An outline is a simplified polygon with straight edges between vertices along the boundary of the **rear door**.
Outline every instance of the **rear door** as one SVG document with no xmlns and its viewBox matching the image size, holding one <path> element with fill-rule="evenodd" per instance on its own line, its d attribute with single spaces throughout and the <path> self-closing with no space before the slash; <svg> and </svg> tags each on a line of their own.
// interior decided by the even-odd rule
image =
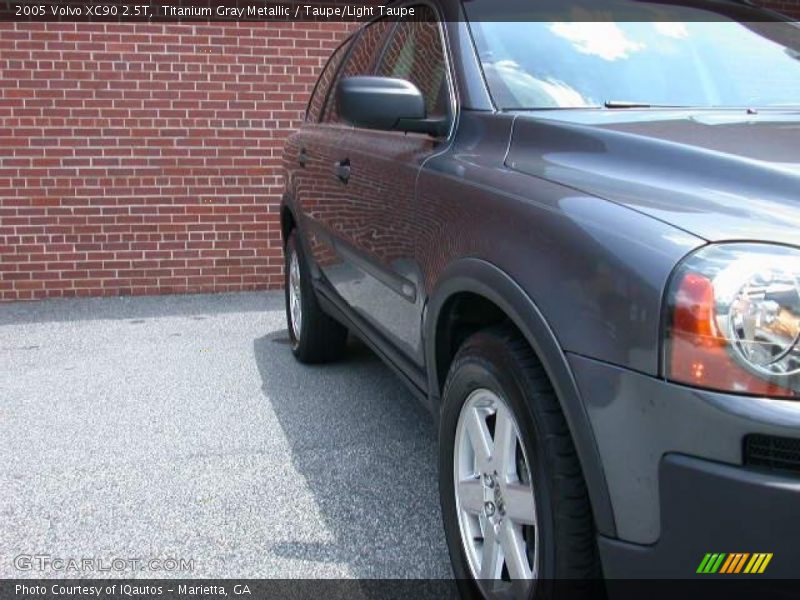
<svg viewBox="0 0 800 600">
<path fill-rule="evenodd" d="M 425 160 L 446 148 L 447 138 L 436 139 L 424 134 L 379 131 L 356 128 L 345 138 L 341 138 L 333 150 L 334 164 L 348 166 L 349 174 L 346 182 L 338 178 L 336 213 L 327 217 L 328 229 L 332 231 L 336 262 L 327 266 L 324 273 L 339 295 L 364 319 L 388 341 L 419 366 L 423 364 L 420 323 L 423 304 L 421 271 L 415 260 L 415 244 L 420 235 L 421 220 L 415 205 L 415 187 L 419 171 Z M 425 96 L 428 117 L 446 117 L 451 124 L 454 110 L 451 81 L 444 49 L 443 32 L 430 7 L 420 5 L 421 19 L 393 23 L 386 35 L 387 41 L 378 54 L 371 73 L 358 73 L 405 79 L 415 84 Z M 353 68 L 344 70 L 355 75 Z"/>
</svg>

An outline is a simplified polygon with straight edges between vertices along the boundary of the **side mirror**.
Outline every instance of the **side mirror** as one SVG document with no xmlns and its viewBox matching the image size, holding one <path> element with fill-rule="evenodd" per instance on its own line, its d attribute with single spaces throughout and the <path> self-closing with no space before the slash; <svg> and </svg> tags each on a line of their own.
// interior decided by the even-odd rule
<svg viewBox="0 0 800 600">
<path fill-rule="evenodd" d="M 424 97 L 418 88 L 409 81 L 395 78 L 367 76 L 344 77 L 339 83 L 336 92 L 336 98 L 339 114 L 344 120 L 358 127 L 388 131 L 399 131 L 425 133 L 437 136 L 443 135 L 446 131 L 447 121 L 443 119 L 428 119 Z"/>
</svg>

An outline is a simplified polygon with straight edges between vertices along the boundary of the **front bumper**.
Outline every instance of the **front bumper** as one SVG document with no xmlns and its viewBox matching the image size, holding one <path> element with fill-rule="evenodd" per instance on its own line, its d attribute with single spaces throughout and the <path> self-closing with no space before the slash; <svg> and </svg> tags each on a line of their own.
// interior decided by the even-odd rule
<svg viewBox="0 0 800 600">
<path fill-rule="evenodd" d="M 773 553 L 773 558 L 763 576 L 799 578 L 800 569 L 793 557 L 800 554 L 800 475 L 755 470 L 743 466 L 743 440 L 749 433 L 800 439 L 800 402 L 751 398 L 692 389 L 571 354 L 570 361 L 598 444 L 615 518 L 618 540 L 599 539 L 606 577 L 616 578 L 647 577 L 667 578 L 696 576 L 696 571 L 706 553 Z"/>
<path fill-rule="evenodd" d="M 707 579 L 734 578 L 776 578 L 797 579 L 800 573 L 797 557 L 800 553 L 800 479 L 782 477 L 670 453 L 661 460 L 660 474 L 661 536 L 656 544 L 644 546 L 601 537 L 599 543 L 605 576 L 609 578 L 654 578 L 665 579 L 697 577 Z M 756 552 L 773 554 L 763 574 L 746 575 L 743 567 L 738 574 L 715 573 L 696 574 L 706 553 L 746 553 L 752 556 L 744 558 L 745 567 Z"/>
</svg>

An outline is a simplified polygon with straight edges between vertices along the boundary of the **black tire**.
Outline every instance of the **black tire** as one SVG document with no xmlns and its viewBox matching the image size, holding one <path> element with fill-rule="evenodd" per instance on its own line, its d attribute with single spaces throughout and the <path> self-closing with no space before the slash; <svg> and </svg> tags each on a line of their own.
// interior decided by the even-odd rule
<svg viewBox="0 0 800 600">
<path fill-rule="evenodd" d="M 562 580 L 585 580 L 581 583 L 566 584 L 571 593 L 592 587 L 592 594 L 601 589 L 601 571 L 596 542 L 596 532 L 586 486 L 571 436 L 554 390 L 542 366 L 524 339 L 509 325 L 477 332 L 466 340 L 455 357 L 448 375 L 443 393 L 439 445 L 440 497 L 446 537 L 454 571 L 463 598 L 478 598 L 482 596 L 472 575 L 462 542 L 456 506 L 453 470 L 457 424 L 464 402 L 474 390 L 485 388 L 500 396 L 511 410 L 518 424 L 521 442 L 529 462 L 536 506 L 539 539 L 538 582 L 531 590 L 534 598 L 551 597 Z"/>
<path fill-rule="evenodd" d="M 322 311 L 319 305 L 305 258 L 295 230 L 290 235 L 285 246 L 285 297 L 287 324 L 293 354 L 301 363 L 314 364 L 329 362 L 341 358 L 346 344 L 348 333 L 347 328 Z M 300 278 L 300 302 L 302 318 L 299 334 L 293 329 L 290 305 L 290 266 L 293 253 L 298 257 Z"/>
</svg>

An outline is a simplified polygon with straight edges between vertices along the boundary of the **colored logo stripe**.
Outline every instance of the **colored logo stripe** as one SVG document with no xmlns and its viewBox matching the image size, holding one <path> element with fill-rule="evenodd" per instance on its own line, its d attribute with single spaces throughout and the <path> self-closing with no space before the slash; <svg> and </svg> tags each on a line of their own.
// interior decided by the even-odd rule
<svg viewBox="0 0 800 600">
<path fill-rule="evenodd" d="M 739 573 L 744 566 L 746 560 L 750 557 L 750 553 L 736 553 L 730 555 L 732 558 L 727 568 L 724 568 L 719 572 L 728 574 Z"/>
<path fill-rule="evenodd" d="M 721 573 L 728 573 L 731 566 L 735 561 L 737 556 L 736 554 L 729 554 L 727 558 L 723 564 L 720 570 Z"/>
<path fill-rule="evenodd" d="M 697 570 L 697 573 L 703 573 L 707 574 L 716 573 L 720 567 L 726 555 L 725 553 L 707 553 Z"/>
<path fill-rule="evenodd" d="M 706 553 L 696 571 L 698 574 L 713 574 L 717 573 L 724 574 L 759 574 L 764 573 L 767 566 L 772 559 L 773 553 L 756 553 L 752 554 L 748 553 Z"/>
<path fill-rule="evenodd" d="M 760 574 L 764 572 L 767 566 L 773 557 L 773 553 L 757 553 L 759 554 L 754 554 L 744 571 L 744 573 Z"/>
</svg>

